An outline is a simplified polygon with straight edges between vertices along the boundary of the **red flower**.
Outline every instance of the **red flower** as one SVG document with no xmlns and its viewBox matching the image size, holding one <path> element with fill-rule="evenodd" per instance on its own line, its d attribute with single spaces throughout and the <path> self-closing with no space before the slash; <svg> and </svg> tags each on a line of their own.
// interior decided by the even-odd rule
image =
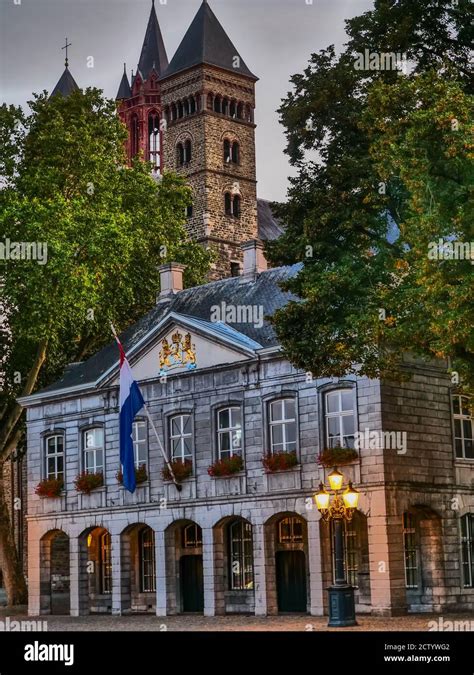
<svg viewBox="0 0 474 675">
<path fill-rule="evenodd" d="M 292 468 L 298 464 L 298 461 L 296 451 L 291 452 L 281 452 L 267 455 L 263 457 L 262 462 L 266 470 L 272 472 L 286 470 Z"/>
<path fill-rule="evenodd" d="M 217 461 L 208 468 L 208 474 L 213 477 L 228 476 L 242 471 L 243 467 L 243 458 L 239 455 L 234 455 L 234 456 Z"/>
</svg>

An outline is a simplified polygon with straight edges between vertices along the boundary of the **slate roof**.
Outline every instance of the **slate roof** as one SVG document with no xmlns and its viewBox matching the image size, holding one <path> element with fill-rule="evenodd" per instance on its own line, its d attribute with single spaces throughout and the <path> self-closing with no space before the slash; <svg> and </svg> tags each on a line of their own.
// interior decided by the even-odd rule
<svg viewBox="0 0 474 675">
<path fill-rule="evenodd" d="M 126 71 L 126 68 L 124 64 L 124 70 L 116 98 L 117 101 L 127 99 L 131 97 L 132 93 L 130 85 Z"/>
<path fill-rule="evenodd" d="M 148 79 L 153 67 L 160 77 L 165 72 L 168 66 L 168 59 L 166 51 L 153 0 L 153 3 L 138 65 L 138 70 L 144 80 Z"/>
<path fill-rule="evenodd" d="M 272 315 L 277 309 L 285 305 L 293 296 L 280 288 L 279 282 L 296 276 L 302 267 L 301 263 L 294 265 L 271 269 L 259 274 L 254 281 L 243 282 L 241 277 L 234 277 L 183 290 L 169 300 L 158 303 L 149 313 L 123 333 L 120 338 L 127 353 L 139 342 L 161 321 L 170 313 L 179 314 L 199 320 L 209 326 L 214 325 L 216 332 L 223 331 L 230 338 L 235 330 L 242 334 L 241 340 L 242 346 L 252 347 L 254 341 L 264 348 L 277 346 L 278 342 L 274 330 L 266 319 L 260 328 L 253 323 L 248 324 L 242 323 L 210 324 L 211 308 L 224 302 L 228 305 L 253 305 L 262 306 L 264 316 Z M 111 343 L 84 362 L 70 365 L 58 381 L 37 393 L 43 394 L 81 385 L 91 385 L 119 361 L 115 341 Z"/>
<path fill-rule="evenodd" d="M 163 76 L 165 78 L 197 65 L 204 64 L 213 65 L 254 79 L 258 79 L 249 69 L 241 57 L 212 10 L 208 3 L 204 0 Z M 240 59 L 240 67 L 234 67 L 236 56 Z"/>
<path fill-rule="evenodd" d="M 278 238 L 284 231 L 284 229 L 281 223 L 274 215 L 271 209 L 269 200 L 257 199 L 257 206 L 258 228 L 258 237 L 264 241 L 270 241 Z"/>
<path fill-rule="evenodd" d="M 57 94 L 60 94 L 66 97 L 74 91 L 79 89 L 79 87 L 75 81 L 69 70 L 67 65 L 62 75 L 51 94 L 51 97 Z"/>
</svg>

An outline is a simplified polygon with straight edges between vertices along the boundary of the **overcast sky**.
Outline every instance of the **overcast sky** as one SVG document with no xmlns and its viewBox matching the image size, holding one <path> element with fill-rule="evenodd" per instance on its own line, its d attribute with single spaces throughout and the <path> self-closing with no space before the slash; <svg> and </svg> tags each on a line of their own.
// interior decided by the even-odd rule
<svg viewBox="0 0 474 675">
<path fill-rule="evenodd" d="M 61 49 L 66 35 L 72 44 L 69 50 L 70 70 L 80 87 L 95 86 L 103 89 L 107 96 L 115 98 L 125 61 L 129 71 L 136 68 L 151 7 L 151 0 L 0 0 L 0 101 L 24 106 L 33 93 L 53 89 L 64 68 L 64 53 Z M 276 112 L 281 100 L 289 90 L 289 78 L 304 69 L 311 54 L 331 44 L 340 48 L 345 41 L 344 20 L 368 10 L 373 4 L 372 0 L 311 0 L 269 0 L 209 0 L 212 8 L 251 71 L 258 76 L 256 106 L 257 140 L 257 172 L 259 197 L 280 201 L 285 199 L 288 175 L 292 172 L 284 151 L 285 137 Z M 168 56 L 170 60 L 200 5 L 202 0 L 154 0 Z M 93 57 L 93 69 L 87 66 L 89 56 Z"/>
</svg>

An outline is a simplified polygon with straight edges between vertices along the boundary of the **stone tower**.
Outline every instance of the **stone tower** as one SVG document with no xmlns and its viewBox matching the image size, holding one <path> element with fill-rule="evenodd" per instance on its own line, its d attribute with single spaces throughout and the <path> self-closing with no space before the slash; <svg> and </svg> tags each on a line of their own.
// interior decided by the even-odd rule
<svg viewBox="0 0 474 675">
<path fill-rule="evenodd" d="M 228 277 L 239 272 L 242 260 L 241 243 L 258 238 L 254 118 L 256 77 L 248 68 L 208 4 L 204 0 L 169 65 L 165 68 L 166 54 L 153 5 L 139 67 L 130 89 L 125 72 L 118 93 L 120 115 L 129 129 L 128 150 L 130 159 L 141 150 L 145 158 L 152 160 L 157 170 L 164 169 L 175 171 L 185 177 L 193 192 L 193 204 L 187 214 L 187 227 L 190 237 L 216 252 L 216 261 L 210 274 L 210 280 Z M 154 133 L 158 133 L 160 160 L 156 161 L 152 150 Z"/>
<path fill-rule="evenodd" d="M 154 168 L 154 172 L 159 174 L 163 168 L 162 155 L 163 137 L 161 125 L 161 109 L 159 79 L 168 66 L 168 60 L 153 0 L 152 7 L 137 69 L 130 85 L 125 68 L 116 98 L 118 103 L 118 112 L 121 119 L 128 129 L 127 154 L 130 162 L 134 157 L 141 155 L 144 160 L 152 162 Z"/>
</svg>

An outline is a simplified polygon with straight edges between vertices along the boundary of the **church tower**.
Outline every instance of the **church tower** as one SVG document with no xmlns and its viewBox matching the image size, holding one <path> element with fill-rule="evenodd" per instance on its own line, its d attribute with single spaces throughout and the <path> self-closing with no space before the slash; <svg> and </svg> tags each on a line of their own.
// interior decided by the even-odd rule
<svg viewBox="0 0 474 675">
<path fill-rule="evenodd" d="M 208 3 L 204 0 L 169 65 L 153 1 L 153 4 L 137 71 L 131 85 L 125 71 L 117 95 L 119 115 L 129 131 L 127 147 L 129 161 L 141 152 L 144 159 L 152 162 L 156 174 L 164 169 L 176 172 L 184 176 L 193 193 L 193 203 L 187 214 L 187 229 L 190 237 L 216 253 L 216 259 L 209 276 L 212 280 L 239 274 L 242 261 L 241 243 L 258 238 L 254 114 L 256 76 L 252 74 L 216 17 Z"/>
<path fill-rule="evenodd" d="M 144 160 L 152 162 L 155 173 L 159 174 L 163 170 L 162 155 L 161 111 L 159 79 L 168 66 L 168 60 L 153 0 L 152 7 L 136 73 L 130 85 L 125 68 L 116 98 L 118 105 L 118 112 L 121 119 L 128 129 L 127 155 L 130 161 L 139 154 Z"/>
<path fill-rule="evenodd" d="M 240 244 L 257 237 L 257 212 L 254 111 L 255 105 L 255 83 L 258 78 L 250 71 L 213 12 L 208 2 L 204 0 L 160 82 L 163 112 L 167 130 L 163 135 L 164 166 L 184 175 L 193 192 L 193 208 L 188 214 L 187 227 L 192 238 L 215 251 L 217 258 L 210 275 L 211 279 L 224 278 L 238 273 L 242 258 Z"/>
</svg>

